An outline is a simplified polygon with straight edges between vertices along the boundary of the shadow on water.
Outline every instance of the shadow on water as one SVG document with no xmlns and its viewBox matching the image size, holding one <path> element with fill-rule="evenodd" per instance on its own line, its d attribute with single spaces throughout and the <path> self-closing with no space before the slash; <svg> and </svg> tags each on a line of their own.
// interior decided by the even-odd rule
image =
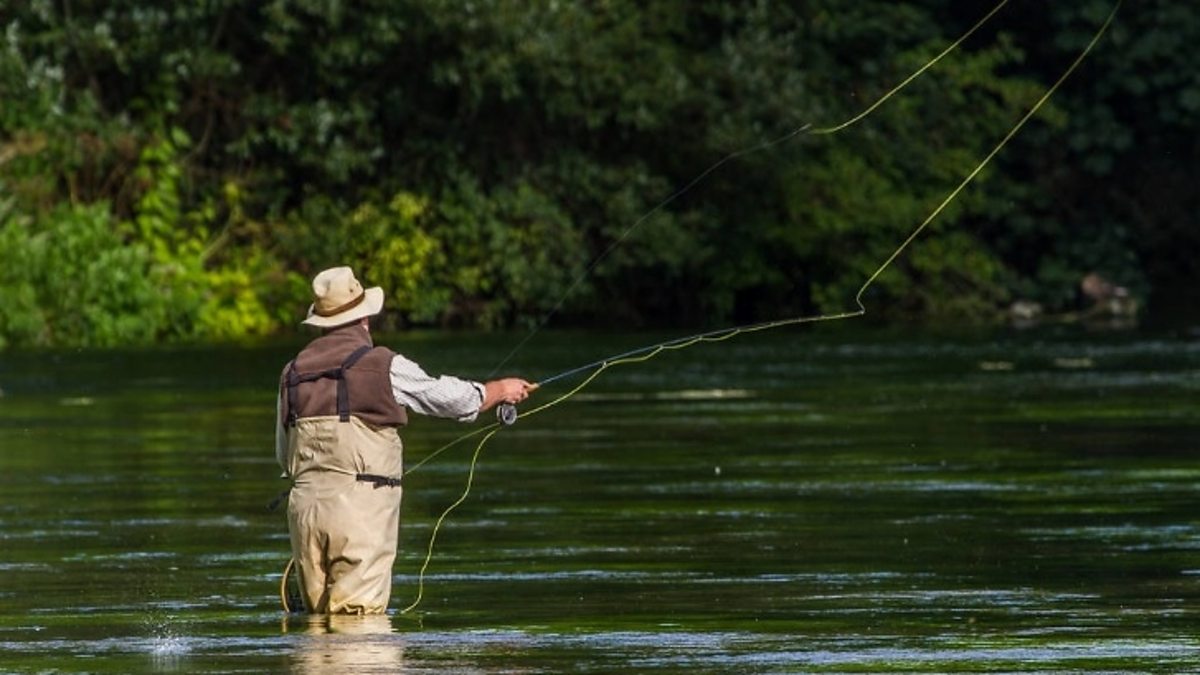
<svg viewBox="0 0 1200 675">
<path fill-rule="evenodd" d="M 1200 524 L 1197 518 L 1200 344 L 1186 336 L 1060 333 L 939 336 L 812 330 L 767 334 L 667 355 L 641 366 L 613 369 L 573 400 L 506 430 L 484 449 L 473 495 L 442 529 L 418 614 L 365 618 L 283 617 L 277 589 L 288 546 L 283 516 L 264 509 L 281 487 L 271 449 L 274 379 L 296 344 L 255 348 L 0 354 L 0 672 L 535 672 L 694 669 L 725 672 L 1189 670 L 1199 666 Z M 406 606 L 416 594 L 417 572 L 435 517 L 462 491 L 472 448 L 463 445 L 409 477 L 392 607 Z M 421 334 L 381 339 L 438 371 L 484 376 L 497 352 L 483 336 Z M 658 336 L 590 336 L 545 334 L 512 370 L 540 378 Z M 443 421 L 418 420 L 404 433 L 410 465 L 466 429 Z"/>
</svg>

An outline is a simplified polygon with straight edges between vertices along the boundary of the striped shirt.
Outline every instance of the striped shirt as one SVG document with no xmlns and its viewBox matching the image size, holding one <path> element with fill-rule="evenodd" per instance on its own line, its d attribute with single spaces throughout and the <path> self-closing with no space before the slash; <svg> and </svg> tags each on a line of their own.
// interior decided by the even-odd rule
<svg viewBox="0 0 1200 675">
<path fill-rule="evenodd" d="M 461 422 L 475 421 L 485 397 L 484 386 L 480 383 L 449 376 L 431 377 L 418 364 L 398 354 L 393 359 L 390 368 L 391 383 L 395 400 L 416 413 L 430 416 L 454 419 Z"/>
</svg>

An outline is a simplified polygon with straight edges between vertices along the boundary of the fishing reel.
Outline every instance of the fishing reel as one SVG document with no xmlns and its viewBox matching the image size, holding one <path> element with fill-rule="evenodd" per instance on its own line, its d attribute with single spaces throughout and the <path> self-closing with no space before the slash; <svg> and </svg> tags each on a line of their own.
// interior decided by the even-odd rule
<svg viewBox="0 0 1200 675">
<path fill-rule="evenodd" d="M 511 426 L 517 421 L 518 415 L 518 411 L 516 405 L 511 403 L 506 402 L 499 404 L 496 408 L 496 417 L 498 422 L 504 426 Z"/>
<path fill-rule="evenodd" d="M 511 426 L 517 421 L 518 415 L 518 411 L 515 403 L 505 401 L 499 404 L 496 408 L 496 416 L 498 423 L 504 426 Z M 540 383 L 527 384 L 526 394 L 532 393 L 540 387 Z"/>
</svg>

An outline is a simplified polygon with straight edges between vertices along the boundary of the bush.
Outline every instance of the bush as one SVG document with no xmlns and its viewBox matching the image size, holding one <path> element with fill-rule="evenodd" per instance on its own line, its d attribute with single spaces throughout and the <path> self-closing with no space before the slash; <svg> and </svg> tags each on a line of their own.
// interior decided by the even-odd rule
<svg viewBox="0 0 1200 675">
<path fill-rule="evenodd" d="M 11 202 L 0 216 L 0 285 L 7 289 L 5 302 L 0 303 L 0 336 L 15 345 L 56 344 L 75 344 L 103 346 L 152 342 L 165 328 L 168 313 L 166 300 L 155 280 L 151 256 L 145 246 L 127 243 L 118 235 L 106 203 L 75 207 L 63 206 L 48 213 L 39 221 L 12 212 Z"/>
</svg>

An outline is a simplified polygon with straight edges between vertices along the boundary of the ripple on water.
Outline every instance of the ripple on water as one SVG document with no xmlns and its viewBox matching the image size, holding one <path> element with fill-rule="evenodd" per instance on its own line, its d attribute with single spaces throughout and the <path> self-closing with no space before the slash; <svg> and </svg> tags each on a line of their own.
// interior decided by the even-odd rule
<svg viewBox="0 0 1200 675">
<path fill-rule="evenodd" d="M 0 562 L 0 572 L 36 572 L 53 570 L 53 568 L 50 564 L 38 562 L 22 562 L 18 563 Z"/>
<path fill-rule="evenodd" d="M 631 402 L 651 400 L 664 401 L 696 401 L 735 400 L 753 398 L 759 394 L 755 390 L 732 388 L 734 389 L 709 388 L 701 389 L 665 390 L 638 392 L 582 392 L 574 396 L 575 400 L 581 402 Z"/>
<path fill-rule="evenodd" d="M 77 562 L 81 561 L 102 562 L 114 562 L 123 563 L 135 560 L 148 560 L 176 558 L 181 554 L 171 551 L 124 551 L 113 553 L 94 553 L 82 552 L 70 554 L 61 558 L 65 562 Z"/>
<path fill-rule="evenodd" d="M 95 537 L 100 536 L 101 532 L 94 530 L 72 529 L 34 529 L 23 531 L 10 531 L 0 532 L 0 540 L 12 539 L 16 540 L 27 539 L 46 539 L 63 538 L 86 537 Z"/>
<path fill-rule="evenodd" d="M 1166 550 L 1200 550 L 1200 526 L 1179 524 L 1175 525 L 1147 526 L 1127 524 L 1114 526 L 1088 526 L 1049 528 L 1029 528 L 1023 531 L 1033 539 L 1042 541 L 1093 540 L 1110 544 L 1119 550 L 1128 552 Z"/>
<path fill-rule="evenodd" d="M 699 574 L 684 572 L 616 571 L 609 570 L 588 569 L 584 570 L 525 572 L 516 571 L 426 574 L 425 581 L 502 581 L 506 583 L 515 582 L 572 581 L 596 581 L 611 580 L 615 581 L 658 580 L 683 580 L 697 578 Z M 405 583 L 415 583 L 419 576 L 411 574 L 398 574 L 393 576 L 394 582 Z"/>
<path fill-rule="evenodd" d="M 215 565 L 238 562 L 255 562 L 266 561 L 275 562 L 286 559 L 288 553 L 277 550 L 257 551 L 235 552 L 202 554 L 195 559 L 202 565 Z"/>
</svg>

